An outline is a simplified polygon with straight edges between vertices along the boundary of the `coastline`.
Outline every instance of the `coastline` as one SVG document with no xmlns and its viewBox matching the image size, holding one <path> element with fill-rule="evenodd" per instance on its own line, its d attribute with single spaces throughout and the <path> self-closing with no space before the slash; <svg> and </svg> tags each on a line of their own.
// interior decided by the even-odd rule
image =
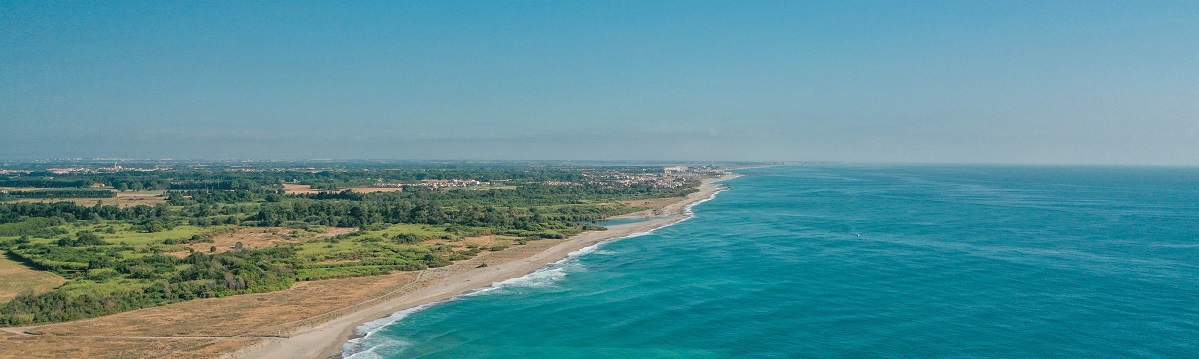
<svg viewBox="0 0 1199 359">
<path fill-rule="evenodd" d="M 650 212 L 665 214 L 660 217 L 640 222 L 611 226 L 605 231 L 589 231 L 566 239 L 538 241 L 522 247 L 528 247 L 533 253 L 515 253 L 511 249 L 459 262 L 453 265 L 424 271 L 392 297 L 321 323 L 294 331 L 287 337 L 265 338 L 226 357 L 232 358 L 313 358 L 320 359 L 340 357 L 342 347 L 355 336 L 355 329 L 367 323 L 389 317 L 396 313 L 440 302 L 511 279 L 521 277 L 569 257 L 572 253 L 607 241 L 636 235 L 674 224 L 689 218 L 687 210 L 691 205 L 710 199 L 723 189 L 717 182 L 738 177 L 734 174 L 703 180 L 698 191 L 687 196 L 684 200 Z M 638 216 L 635 212 L 624 216 Z"/>
</svg>

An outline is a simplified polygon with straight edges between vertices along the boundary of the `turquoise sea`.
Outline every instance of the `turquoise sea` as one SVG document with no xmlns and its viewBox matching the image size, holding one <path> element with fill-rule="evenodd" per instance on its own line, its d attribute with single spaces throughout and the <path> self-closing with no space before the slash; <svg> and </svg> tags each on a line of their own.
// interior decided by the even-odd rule
<svg viewBox="0 0 1199 359">
<path fill-rule="evenodd" d="M 692 219 L 644 235 L 612 241 L 529 275 L 450 301 L 402 313 L 366 327 L 342 351 L 351 358 L 778 358 L 809 357 L 1006 358 L 1199 358 L 1199 168 L 940 166 L 800 166 L 742 170 L 746 176 L 725 182 L 729 189 L 694 207 Z"/>
</svg>

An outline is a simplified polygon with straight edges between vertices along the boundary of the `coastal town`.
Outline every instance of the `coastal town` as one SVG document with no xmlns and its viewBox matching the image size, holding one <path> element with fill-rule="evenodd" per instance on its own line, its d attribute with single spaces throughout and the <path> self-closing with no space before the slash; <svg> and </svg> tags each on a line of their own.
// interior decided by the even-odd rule
<svg viewBox="0 0 1199 359">
<path fill-rule="evenodd" d="M 337 166 L 320 167 L 314 166 L 279 166 L 287 163 L 249 163 L 241 162 L 233 164 L 172 162 L 164 163 L 148 163 L 90 162 L 76 160 L 76 164 L 60 165 L 46 164 L 31 168 L 27 165 L 15 168 L 0 166 L 0 183 L 9 189 L 36 190 L 42 187 L 112 189 L 120 191 L 146 189 L 182 189 L 181 183 L 159 183 L 153 187 L 142 181 L 141 185 L 134 185 L 137 179 L 152 178 L 152 173 L 195 170 L 215 170 L 251 174 L 286 173 L 321 176 L 325 174 L 346 174 L 348 170 Z M 596 185 L 608 188 L 639 186 L 670 189 L 686 186 L 688 181 L 704 177 L 719 176 L 725 172 L 717 166 L 702 165 L 696 166 L 632 167 L 626 166 L 608 168 L 593 167 L 580 170 L 578 178 L 570 180 L 549 179 L 540 181 L 516 180 L 509 178 L 490 178 L 446 177 L 436 172 L 430 172 L 431 178 L 408 180 L 381 177 L 366 183 L 346 183 L 341 186 L 333 185 L 303 187 L 305 191 L 370 189 L 396 191 L 419 188 L 433 190 L 466 189 L 504 189 L 519 185 L 573 186 Z M 282 180 L 289 190 L 304 182 L 297 177 Z M 87 177 L 90 182 L 73 185 L 61 185 L 69 179 Z M 55 186 L 30 185 L 22 187 L 21 182 L 42 184 L 59 183 Z M 382 168 L 373 170 L 385 175 L 389 170 Z"/>
<path fill-rule="evenodd" d="M 646 185 L 653 188 L 676 188 L 687 185 L 688 180 L 693 180 L 706 176 L 719 176 L 726 172 L 712 167 L 701 167 L 669 166 L 657 171 L 647 172 L 643 170 L 634 171 L 614 169 L 610 170 L 582 172 L 586 180 L 580 181 L 560 181 L 556 180 L 537 182 L 539 184 L 551 186 L 565 186 L 598 185 L 610 188 L 621 186 Z M 498 180 L 482 181 L 474 179 L 426 179 L 416 183 L 380 182 L 373 183 L 370 187 L 379 188 L 404 188 L 417 187 L 431 189 L 446 189 L 492 187 L 507 185 L 510 180 L 506 179 Z"/>
</svg>

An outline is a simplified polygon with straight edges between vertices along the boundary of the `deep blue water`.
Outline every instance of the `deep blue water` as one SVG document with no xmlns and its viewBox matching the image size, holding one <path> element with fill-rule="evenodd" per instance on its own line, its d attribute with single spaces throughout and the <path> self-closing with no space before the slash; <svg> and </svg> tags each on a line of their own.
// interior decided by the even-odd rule
<svg viewBox="0 0 1199 359">
<path fill-rule="evenodd" d="M 603 358 L 980 357 L 1199 358 L 1199 169 L 1083 167 L 907 167 L 804 166 L 746 170 L 747 176 L 726 182 L 730 189 L 694 208 L 695 218 L 650 234 L 608 243 L 593 251 L 491 290 L 417 311 L 346 346 L 355 358 L 572 358 Z"/>
</svg>

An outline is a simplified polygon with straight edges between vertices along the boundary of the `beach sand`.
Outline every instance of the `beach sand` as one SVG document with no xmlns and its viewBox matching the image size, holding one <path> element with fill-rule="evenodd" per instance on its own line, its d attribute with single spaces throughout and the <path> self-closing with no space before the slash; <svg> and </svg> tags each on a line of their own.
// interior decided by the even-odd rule
<svg viewBox="0 0 1199 359">
<path fill-rule="evenodd" d="M 686 219 L 684 212 L 687 206 L 709 198 L 719 191 L 720 185 L 713 183 L 730 177 L 704 180 L 698 192 L 690 194 L 683 201 L 654 212 L 660 217 L 641 222 L 612 226 L 606 231 L 587 232 L 562 240 L 544 240 L 456 263 L 450 266 L 423 271 L 413 282 L 384 299 L 345 313 L 331 320 L 295 331 L 282 338 L 263 338 L 257 343 L 230 355 L 231 359 L 254 358 L 278 359 L 339 357 L 341 347 L 354 335 L 354 329 L 368 322 L 382 318 L 403 310 L 444 300 L 509 279 L 520 277 L 567 257 L 573 252 L 609 240 L 648 231 Z M 487 267 L 478 267 L 485 262 Z"/>
</svg>

